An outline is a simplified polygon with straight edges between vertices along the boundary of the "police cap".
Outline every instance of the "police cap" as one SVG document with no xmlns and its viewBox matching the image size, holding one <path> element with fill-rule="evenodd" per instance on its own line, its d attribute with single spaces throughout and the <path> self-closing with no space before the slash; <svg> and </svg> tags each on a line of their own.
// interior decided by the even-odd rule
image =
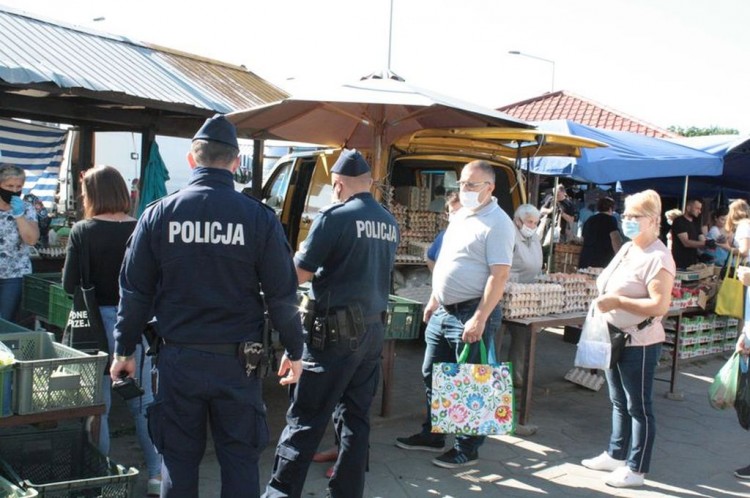
<svg viewBox="0 0 750 498">
<path fill-rule="evenodd" d="M 340 175 L 355 177 L 370 172 L 370 167 L 361 154 L 355 149 L 343 149 L 338 159 L 330 171 Z"/>
<path fill-rule="evenodd" d="M 195 135 L 192 140 L 201 140 L 216 141 L 230 146 L 239 149 L 236 130 L 235 126 L 227 120 L 225 116 L 221 114 L 217 114 L 212 117 L 207 119 Z"/>
</svg>

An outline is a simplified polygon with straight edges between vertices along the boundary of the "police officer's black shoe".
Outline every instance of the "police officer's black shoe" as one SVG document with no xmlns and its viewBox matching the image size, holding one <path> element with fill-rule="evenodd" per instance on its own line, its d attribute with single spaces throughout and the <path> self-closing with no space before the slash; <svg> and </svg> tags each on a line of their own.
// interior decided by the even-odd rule
<svg viewBox="0 0 750 498">
<path fill-rule="evenodd" d="M 396 438 L 396 446 L 403 449 L 410 450 L 420 450 L 434 452 L 439 452 L 443 451 L 444 445 L 444 438 L 421 433 L 418 433 L 408 437 L 402 437 Z"/>
</svg>

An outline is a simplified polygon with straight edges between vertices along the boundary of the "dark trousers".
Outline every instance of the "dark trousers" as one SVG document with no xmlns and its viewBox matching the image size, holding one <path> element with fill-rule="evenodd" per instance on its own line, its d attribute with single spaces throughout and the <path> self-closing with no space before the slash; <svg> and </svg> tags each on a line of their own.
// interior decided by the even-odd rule
<svg viewBox="0 0 750 498">
<path fill-rule="evenodd" d="M 221 498 L 256 497 L 260 495 L 258 463 L 259 455 L 267 445 L 269 436 L 261 390 L 261 381 L 254 376 L 248 377 L 239 357 L 197 351 L 177 346 L 168 345 L 161 348 L 158 362 L 159 384 L 154 404 L 149 407 L 148 414 L 149 432 L 156 448 L 163 457 L 162 472 L 162 497 L 187 498 L 198 497 L 199 466 L 205 451 L 208 424 L 210 424 L 217 457 L 221 470 Z"/>
<path fill-rule="evenodd" d="M 264 497 L 300 497 L 311 460 L 323 436 L 332 414 L 337 436 L 339 440 L 339 454 L 329 486 L 330 496 L 334 498 L 355 498 L 363 496 L 368 453 L 371 403 L 378 386 L 384 329 L 382 324 L 367 325 L 366 331 L 358 344 L 347 342 L 327 346 L 323 352 L 306 347 L 303 356 L 303 373 L 295 388 L 291 405 L 287 413 L 287 425 L 281 436 L 277 447 L 272 475 Z"/>
</svg>

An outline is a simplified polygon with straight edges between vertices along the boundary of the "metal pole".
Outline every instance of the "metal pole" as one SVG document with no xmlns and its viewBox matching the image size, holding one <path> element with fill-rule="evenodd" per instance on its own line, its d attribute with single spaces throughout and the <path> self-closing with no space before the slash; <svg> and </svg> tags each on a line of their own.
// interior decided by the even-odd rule
<svg viewBox="0 0 750 498">
<path fill-rule="evenodd" d="M 557 207 L 557 193 L 559 182 L 559 177 L 555 175 L 554 180 L 554 185 L 552 195 L 552 207 L 551 220 L 550 231 L 551 229 L 550 237 L 550 241 L 548 257 L 547 262 L 547 273 L 551 272 L 552 263 L 555 241 L 554 239 L 556 223 Z"/>
<path fill-rule="evenodd" d="M 686 209 L 686 205 L 687 201 L 688 191 L 689 178 L 687 175 L 685 178 L 683 194 L 682 209 L 683 213 L 684 213 Z"/>
<path fill-rule="evenodd" d="M 392 34 L 393 12 L 393 0 L 390 1 L 389 25 L 389 36 L 388 47 L 387 68 L 389 72 L 391 68 L 391 60 L 392 38 Z"/>
</svg>

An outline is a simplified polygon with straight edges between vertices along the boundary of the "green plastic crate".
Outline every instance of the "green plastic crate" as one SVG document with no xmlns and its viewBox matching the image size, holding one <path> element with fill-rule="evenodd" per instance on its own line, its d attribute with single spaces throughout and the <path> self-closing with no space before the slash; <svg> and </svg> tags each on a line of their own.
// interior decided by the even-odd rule
<svg viewBox="0 0 750 498">
<path fill-rule="evenodd" d="M 398 296 L 390 295 L 388 305 L 388 314 L 385 333 L 385 340 L 398 339 L 402 340 L 417 339 L 419 336 L 422 314 L 422 304 L 418 302 Z"/>
<path fill-rule="evenodd" d="M 88 442 L 85 431 L 77 430 L 55 430 L 53 431 L 41 431 L 3 436 L 0 448 L 0 469 L 8 480 L 27 489 L 34 489 L 40 497 L 53 498 L 88 497 L 113 498 L 130 498 L 133 494 L 135 483 L 139 474 L 137 469 L 116 464 L 104 456 L 92 445 Z"/>
<path fill-rule="evenodd" d="M 52 284 L 61 282 L 61 273 L 31 273 L 23 276 L 22 308 L 42 319 L 47 319 L 49 311 L 49 289 Z"/>
<path fill-rule="evenodd" d="M 66 293 L 61 284 L 52 284 L 49 289 L 49 305 L 48 318 L 47 322 L 52 325 L 62 328 L 66 327 L 73 300 L 73 296 Z"/>
<path fill-rule="evenodd" d="M 9 481 L 0 476 L 0 496 L 7 498 L 29 498 L 38 496 L 38 492 L 31 488 L 27 489 L 23 489 L 13 484 Z"/>
<path fill-rule="evenodd" d="M 13 351 L 15 356 L 13 390 L 13 411 L 19 415 L 102 404 L 104 371 L 109 356 L 103 352 L 91 355 L 52 341 L 52 334 L 45 332 L 28 331 L 24 332 L 0 334 L 0 340 Z"/>
</svg>

